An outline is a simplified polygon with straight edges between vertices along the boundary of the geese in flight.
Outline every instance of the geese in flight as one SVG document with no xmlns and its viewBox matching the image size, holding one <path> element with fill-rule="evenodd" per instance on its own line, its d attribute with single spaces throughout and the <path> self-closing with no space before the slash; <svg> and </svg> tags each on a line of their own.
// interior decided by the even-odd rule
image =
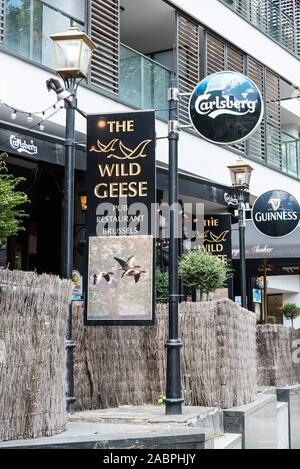
<svg viewBox="0 0 300 469">
<path fill-rule="evenodd" d="M 99 273 L 95 273 L 93 277 L 93 281 L 94 285 L 98 285 L 102 279 L 103 277 L 109 284 L 111 281 L 111 277 L 115 274 L 112 272 L 97 272 Z"/>
<path fill-rule="evenodd" d="M 134 278 L 136 285 L 140 281 L 142 274 L 147 274 L 147 272 L 143 270 L 133 269 L 126 274 L 129 277 L 134 277 Z"/>
<path fill-rule="evenodd" d="M 141 269 L 141 266 L 135 265 L 136 263 L 135 256 L 131 256 L 127 261 L 121 260 L 123 259 L 117 258 L 115 256 L 115 260 L 120 264 L 121 268 L 122 269 L 118 269 L 123 271 L 123 273 L 122 278 L 127 275 L 128 275 L 128 272 L 134 269 Z"/>
<path fill-rule="evenodd" d="M 130 277 L 134 277 L 136 283 L 138 283 L 140 280 L 142 274 L 147 274 L 147 272 L 143 270 L 142 270 L 141 266 L 135 265 L 136 261 L 134 256 L 132 256 L 127 261 L 121 260 L 123 259 L 115 258 L 115 260 L 120 264 L 121 268 L 122 269 L 118 269 L 123 271 L 122 278 L 126 276 Z"/>
</svg>

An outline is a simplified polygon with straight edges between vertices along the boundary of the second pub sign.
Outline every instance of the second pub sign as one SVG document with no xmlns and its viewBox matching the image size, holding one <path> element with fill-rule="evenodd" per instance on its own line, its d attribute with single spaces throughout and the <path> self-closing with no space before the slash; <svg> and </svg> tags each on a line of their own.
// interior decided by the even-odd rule
<svg viewBox="0 0 300 469">
<path fill-rule="evenodd" d="M 139 112 L 96 115 L 88 116 L 87 194 L 88 198 L 87 230 L 89 239 L 87 300 L 86 309 L 86 324 L 95 325 L 152 325 L 154 321 L 155 301 L 154 297 L 155 265 L 153 206 L 156 202 L 155 111 L 141 111 Z"/>
</svg>

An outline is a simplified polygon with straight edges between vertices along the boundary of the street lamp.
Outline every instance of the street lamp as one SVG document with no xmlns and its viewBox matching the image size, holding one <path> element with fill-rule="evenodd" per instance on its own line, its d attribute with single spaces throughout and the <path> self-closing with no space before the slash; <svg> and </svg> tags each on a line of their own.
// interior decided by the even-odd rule
<svg viewBox="0 0 300 469">
<path fill-rule="evenodd" d="M 233 190 L 238 193 L 238 202 L 239 224 L 239 234 L 240 256 L 240 269 L 241 299 L 241 303 L 244 308 L 248 307 L 247 301 L 246 260 L 245 237 L 246 220 L 245 213 L 245 194 L 249 191 L 251 176 L 254 169 L 240 157 L 237 162 L 229 165 L 228 167 L 231 178 Z"/>
<path fill-rule="evenodd" d="M 96 47 L 92 40 L 83 32 L 76 27 L 71 27 L 67 32 L 51 35 L 50 37 L 54 42 L 54 47 L 56 67 L 55 67 L 58 74 L 65 80 L 73 80 L 87 78 L 93 52 Z"/>
<path fill-rule="evenodd" d="M 72 279 L 73 263 L 74 221 L 74 198 L 75 176 L 75 114 L 77 106 L 77 90 L 80 82 L 88 76 L 93 51 L 96 47 L 90 38 L 76 27 L 71 27 L 67 32 L 50 36 L 54 43 L 55 59 L 55 68 L 57 73 L 62 77 L 65 87 L 65 94 L 59 86 L 58 80 L 48 80 L 47 85 L 49 90 L 52 89 L 56 91 L 59 99 L 64 99 L 66 111 L 65 164 L 65 181 L 64 226 L 64 233 L 63 276 L 68 279 Z M 73 354 L 75 345 L 72 339 L 72 309 L 70 306 L 68 315 L 67 334 L 67 409 L 69 413 L 73 413 L 75 400 L 74 393 L 74 369 Z"/>
</svg>

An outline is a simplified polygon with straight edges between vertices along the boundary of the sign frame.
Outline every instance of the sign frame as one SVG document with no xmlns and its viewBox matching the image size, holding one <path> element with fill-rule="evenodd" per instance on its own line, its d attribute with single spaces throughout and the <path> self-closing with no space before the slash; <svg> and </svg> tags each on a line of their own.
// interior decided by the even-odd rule
<svg viewBox="0 0 300 469">
<path fill-rule="evenodd" d="M 189 118 L 192 126 L 195 131 L 199 135 L 205 140 L 211 143 L 222 146 L 226 146 L 235 145 L 243 142 L 247 140 L 256 132 L 258 128 L 261 124 L 264 117 L 265 111 L 265 106 L 263 97 L 261 92 L 253 80 L 241 73 L 227 70 L 228 71 L 217 72 L 207 76 L 199 82 L 192 92 L 189 101 L 188 109 L 189 113 Z M 218 75 L 225 74 L 230 74 L 228 73 L 239 75 L 243 77 L 249 81 L 256 90 L 260 98 L 261 107 L 261 111 L 260 116 L 257 123 L 250 133 L 249 133 L 241 139 L 235 140 L 228 142 L 218 142 L 210 139 L 202 134 L 196 127 L 194 123 L 194 119 L 192 117 L 191 112 L 191 104 L 195 94 L 199 86 L 204 82 L 209 79 Z"/>
<path fill-rule="evenodd" d="M 151 202 L 147 198 L 147 202 L 141 198 L 138 201 L 147 205 L 148 209 L 148 235 L 144 234 L 139 234 L 127 236 L 119 235 L 106 235 L 99 236 L 94 233 L 91 236 L 90 227 L 90 214 L 88 211 L 87 226 L 87 240 L 86 273 L 84 281 L 86 294 L 85 297 L 85 305 L 84 322 L 85 326 L 108 327 L 114 326 L 129 327 L 137 326 L 150 327 L 156 325 L 156 285 L 155 281 L 156 267 L 156 250 L 155 227 L 155 222 L 152 218 L 153 211 L 151 205 L 156 203 L 156 139 L 155 120 L 156 116 L 154 110 L 138 110 L 133 112 L 129 111 L 110 113 L 89 114 L 87 121 L 89 126 L 89 118 L 97 118 L 102 119 L 113 120 L 120 115 L 125 122 L 128 117 L 132 120 L 141 118 L 143 114 L 154 123 L 149 130 L 146 125 L 146 133 L 150 134 L 152 142 L 149 146 L 150 150 L 150 155 L 148 159 L 148 167 L 151 159 L 152 173 L 147 180 L 151 185 L 149 190 Z M 151 302 L 152 314 L 150 319 L 106 319 L 106 320 L 99 316 L 99 320 L 89 314 L 88 308 L 89 300 L 89 284 L 91 280 L 89 277 L 89 260 L 91 244 L 93 238 L 100 238 L 109 242 L 109 239 L 135 239 L 148 238 L 148 241 L 152 247 L 152 253 L 149 253 L 149 263 L 151 261 L 152 272 L 150 272 L 152 285 L 151 289 Z M 90 132 L 88 129 L 88 160 L 91 154 L 89 151 L 91 146 Z M 112 201 L 109 199 L 104 199 L 101 203 L 106 203 Z M 119 203 L 119 198 L 116 198 L 116 207 Z M 137 198 L 135 198 L 133 204 L 137 202 Z M 88 197 L 88 208 L 90 206 Z M 88 169 L 87 171 L 87 181 L 88 179 Z M 130 206 L 128 198 L 128 207 Z M 119 270 L 122 270 L 118 264 Z M 134 277 L 132 281 L 134 286 Z"/>
<path fill-rule="evenodd" d="M 229 213 L 214 214 L 205 214 L 204 219 L 205 224 L 204 231 L 208 230 L 210 232 L 211 240 L 204 239 L 203 248 L 206 252 L 209 252 L 213 255 L 217 257 L 223 257 L 224 253 L 227 260 L 223 259 L 224 263 L 225 261 L 231 270 L 233 262 L 232 253 L 232 215 Z M 229 289 L 228 290 L 228 295 L 230 299 L 233 299 L 233 278 L 231 277 L 227 279 L 225 288 Z M 209 243 L 212 243 L 212 246 L 217 246 L 218 243 L 222 244 L 223 250 L 219 252 L 215 252 L 208 249 Z M 211 233 L 215 234 L 214 232 L 215 230 L 219 232 L 219 239 L 212 239 Z M 207 226 L 207 222 L 210 221 L 214 223 L 218 220 L 218 225 Z M 220 233 L 223 229 L 224 231 Z"/>
<path fill-rule="evenodd" d="M 272 236 L 265 233 L 260 230 L 255 222 L 254 214 L 254 210 L 259 200 L 267 194 L 271 192 L 284 192 L 288 194 L 294 198 L 298 203 L 299 207 L 299 214 L 300 212 L 300 206 L 299 202 L 294 195 L 290 193 L 285 190 L 279 189 L 275 189 L 273 190 L 267 191 L 259 196 L 254 203 L 252 209 L 252 218 L 253 224 L 255 228 L 261 235 L 265 236 L 270 239 L 283 239 L 293 234 L 297 229 L 299 227 L 300 219 L 299 219 L 298 223 L 293 230 L 286 234 L 281 236 Z"/>
</svg>

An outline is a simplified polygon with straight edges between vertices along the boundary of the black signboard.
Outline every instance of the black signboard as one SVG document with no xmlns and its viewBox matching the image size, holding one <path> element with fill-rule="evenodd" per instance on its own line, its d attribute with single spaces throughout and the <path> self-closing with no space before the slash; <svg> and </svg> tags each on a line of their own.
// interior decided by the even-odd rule
<svg viewBox="0 0 300 469">
<path fill-rule="evenodd" d="M 260 92 L 255 83 L 245 76 L 236 72 L 225 71 L 210 75 L 199 83 L 192 94 L 189 106 L 190 120 L 196 131 L 205 139 L 213 143 L 230 145 L 241 142 L 250 137 L 261 123 L 264 113 L 264 109 L 263 100 Z"/>
<path fill-rule="evenodd" d="M 87 228 L 89 241 L 88 258 L 88 277 L 86 309 L 86 323 L 93 325 L 154 325 L 155 309 L 154 287 L 155 279 L 154 219 L 157 212 L 153 208 L 156 201 L 155 120 L 155 111 L 141 111 L 141 112 L 96 115 L 88 116 L 87 194 L 88 200 Z"/>
<path fill-rule="evenodd" d="M 219 214 L 217 215 L 206 215 L 204 219 L 204 239 L 203 248 L 208 252 L 220 258 L 223 262 L 227 262 L 230 268 L 232 264 L 232 235 L 231 214 Z M 231 277 L 227 282 L 228 294 L 230 298 L 233 298 L 233 282 Z"/>
<path fill-rule="evenodd" d="M 231 261 L 232 257 L 232 250 L 231 227 L 231 214 L 218 215 L 206 215 L 204 221 L 204 247 L 206 251 L 218 256 L 223 262 Z"/>
<path fill-rule="evenodd" d="M 289 235 L 296 229 L 299 224 L 300 218 L 300 208 L 299 203 L 294 196 L 287 192 L 282 190 L 273 190 L 265 193 L 256 200 L 252 212 L 254 224 L 259 231 L 266 236 L 274 238 L 281 238 Z"/>
</svg>

